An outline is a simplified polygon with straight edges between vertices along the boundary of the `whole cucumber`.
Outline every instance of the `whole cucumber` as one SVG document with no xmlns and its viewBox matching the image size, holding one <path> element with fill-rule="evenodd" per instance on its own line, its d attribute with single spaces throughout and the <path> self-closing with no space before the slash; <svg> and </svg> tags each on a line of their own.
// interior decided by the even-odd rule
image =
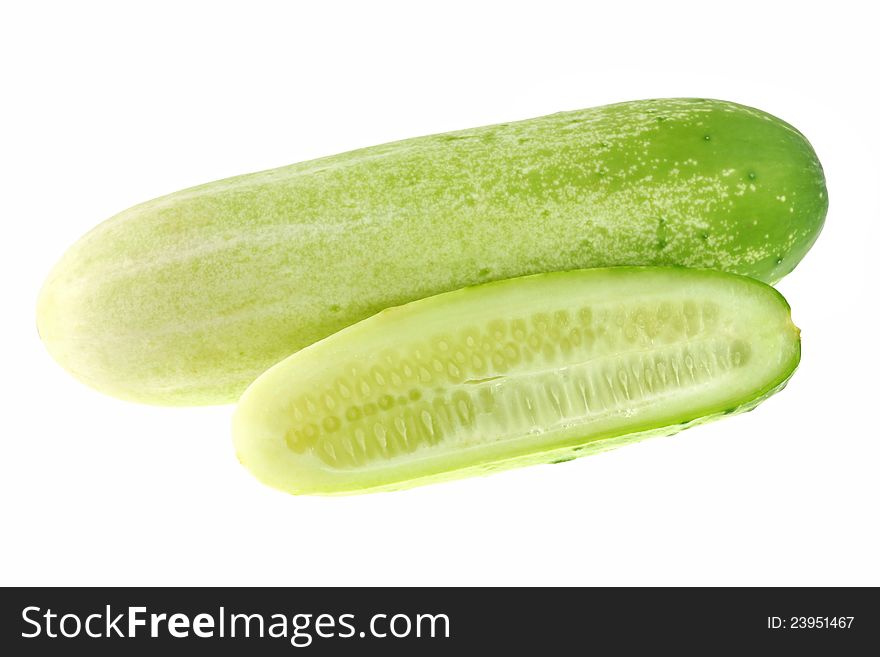
<svg viewBox="0 0 880 657">
<path fill-rule="evenodd" d="M 203 185 L 135 206 L 100 225 L 69 249 L 49 277 L 38 301 L 38 329 L 53 357 L 82 381 L 112 395 L 145 402 L 181 405 L 232 402 L 263 370 L 297 350 L 388 307 L 472 284 L 542 272 L 614 265 L 677 265 L 714 268 L 773 282 L 792 270 L 816 239 L 828 208 L 823 172 L 810 143 L 790 125 L 761 111 L 727 102 L 694 98 L 638 101 L 397 142 Z"/>
</svg>

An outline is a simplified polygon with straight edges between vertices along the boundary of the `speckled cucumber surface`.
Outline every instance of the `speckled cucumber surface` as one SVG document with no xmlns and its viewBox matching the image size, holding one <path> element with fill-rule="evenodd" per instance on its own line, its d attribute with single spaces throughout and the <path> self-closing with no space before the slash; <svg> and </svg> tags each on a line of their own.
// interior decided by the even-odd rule
<svg viewBox="0 0 880 657">
<path fill-rule="evenodd" d="M 668 99 L 631 102 L 387 144 L 188 189 L 126 210 L 86 235 L 67 252 L 49 276 L 39 299 L 38 326 L 49 352 L 77 378 L 109 394 L 144 402 L 177 405 L 231 403 L 265 369 L 301 348 L 388 307 L 472 284 L 541 272 L 616 265 L 678 265 L 715 268 L 773 282 L 789 272 L 805 254 L 821 230 L 827 207 L 823 172 L 811 145 L 796 129 L 769 114 L 729 102 L 697 99 Z"/>
<path fill-rule="evenodd" d="M 234 418 L 234 440 L 240 460 L 264 483 L 295 494 L 339 494 L 398 488 L 533 463 L 567 460 L 753 407 L 784 385 L 800 361 L 799 331 L 791 321 L 788 304 L 775 289 L 749 278 L 708 270 L 621 267 L 535 275 L 462 289 L 386 310 L 290 356 L 257 379 L 244 393 Z"/>
</svg>

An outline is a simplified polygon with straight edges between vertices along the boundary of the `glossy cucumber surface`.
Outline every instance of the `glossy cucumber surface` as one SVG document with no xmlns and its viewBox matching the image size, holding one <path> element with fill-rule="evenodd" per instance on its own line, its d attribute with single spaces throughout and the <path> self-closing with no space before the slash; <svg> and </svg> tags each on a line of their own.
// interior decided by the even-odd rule
<svg viewBox="0 0 880 657">
<path fill-rule="evenodd" d="M 752 407 L 782 387 L 799 364 L 800 340 L 784 298 L 771 287 L 749 278 L 707 270 L 623 267 L 544 274 L 479 285 L 388 309 L 296 353 L 267 371 L 245 391 L 234 417 L 234 440 L 239 458 L 261 481 L 284 491 L 303 494 L 335 494 L 392 489 L 533 463 L 558 461 L 592 453 Z"/>
<path fill-rule="evenodd" d="M 821 230 L 827 207 L 823 172 L 811 145 L 796 129 L 769 114 L 729 102 L 697 99 L 667 99 L 631 102 L 392 143 L 199 186 L 135 206 L 100 225 L 74 245 L 50 274 L 39 300 L 38 327 L 53 357 L 82 381 L 109 394 L 138 401 L 173 405 L 231 403 L 266 368 L 301 348 L 388 307 L 478 283 L 543 272 L 618 265 L 678 265 L 719 269 L 773 282 L 797 265 Z"/>
</svg>

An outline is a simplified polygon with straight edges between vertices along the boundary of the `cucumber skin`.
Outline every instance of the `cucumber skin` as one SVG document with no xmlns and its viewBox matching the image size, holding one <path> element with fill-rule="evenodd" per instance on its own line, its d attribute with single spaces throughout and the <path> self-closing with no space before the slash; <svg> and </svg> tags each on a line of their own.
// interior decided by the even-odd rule
<svg viewBox="0 0 880 657">
<path fill-rule="evenodd" d="M 761 111 L 726 102 L 696 99 L 669 99 L 631 102 L 387 144 L 195 187 L 136 206 L 103 223 L 74 245 L 51 272 L 38 301 L 38 328 L 52 357 L 85 383 L 114 396 L 142 402 L 176 405 L 231 403 L 265 369 L 295 351 L 384 308 L 472 284 L 542 272 L 617 265 L 677 265 L 715 268 L 774 282 L 793 268 L 815 241 L 825 218 L 827 199 L 821 166 L 807 140 L 789 125 Z"/>
<path fill-rule="evenodd" d="M 605 452 L 655 437 L 672 436 L 684 430 L 730 416 L 750 411 L 786 387 L 800 364 L 801 352 L 800 330 L 791 322 L 791 308 L 784 296 L 776 289 L 748 277 L 734 276 L 770 295 L 788 317 L 795 349 L 776 377 L 755 390 L 751 396 L 732 406 L 717 406 L 706 414 L 681 416 L 674 422 L 656 426 L 642 426 L 629 433 L 594 436 L 580 444 L 536 452 L 491 463 L 453 470 L 442 471 L 412 479 L 374 486 L 331 489 L 293 489 L 252 467 L 250 450 L 243 444 L 242 437 L 247 435 L 247 417 L 252 411 L 242 412 L 247 407 L 258 409 L 259 415 L 272 413 L 270 407 L 259 400 L 262 379 L 269 379 L 290 370 L 295 374 L 294 362 L 307 352 L 320 348 L 325 340 L 305 347 L 302 354 L 294 354 L 273 366 L 248 388 L 240 399 L 233 421 L 233 435 L 239 462 L 247 468 L 264 484 L 288 494 L 333 497 L 405 490 L 419 486 L 491 474 L 530 465 L 553 464 Z M 418 306 L 422 311 L 444 305 L 466 296 L 483 294 L 496 285 L 506 285 L 514 281 L 500 281 L 474 286 L 416 301 L 401 307 L 389 308 L 330 337 L 337 344 L 345 340 L 357 340 L 356 334 L 369 324 L 373 330 L 384 324 L 394 325 L 401 311 L 408 312 Z M 596 276 L 647 270 L 651 267 L 617 267 L 605 269 L 593 269 L 590 273 Z M 684 276 L 731 277 L 716 270 L 681 270 Z M 521 280 L 583 273 L 571 271 L 532 275 Z"/>
</svg>

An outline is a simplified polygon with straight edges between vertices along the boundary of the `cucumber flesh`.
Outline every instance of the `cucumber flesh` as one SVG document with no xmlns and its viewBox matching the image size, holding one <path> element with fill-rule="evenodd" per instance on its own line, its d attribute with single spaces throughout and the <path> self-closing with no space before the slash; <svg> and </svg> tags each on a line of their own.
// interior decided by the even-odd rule
<svg viewBox="0 0 880 657">
<path fill-rule="evenodd" d="M 752 407 L 782 387 L 796 368 L 800 354 L 799 332 L 790 319 L 789 305 L 775 289 L 749 278 L 714 271 L 656 267 L 625 267 L 544 274 L 500 281 L 443 294 L 384 311 L 300 351 L 268 370 L 247 389 L 234 416 L 234 439 L 239 458 L 262 482 L 296 494 L 334 494 L 397 488 L 536 462 L 551 462 L 584 455 Z"/>
</svg>

